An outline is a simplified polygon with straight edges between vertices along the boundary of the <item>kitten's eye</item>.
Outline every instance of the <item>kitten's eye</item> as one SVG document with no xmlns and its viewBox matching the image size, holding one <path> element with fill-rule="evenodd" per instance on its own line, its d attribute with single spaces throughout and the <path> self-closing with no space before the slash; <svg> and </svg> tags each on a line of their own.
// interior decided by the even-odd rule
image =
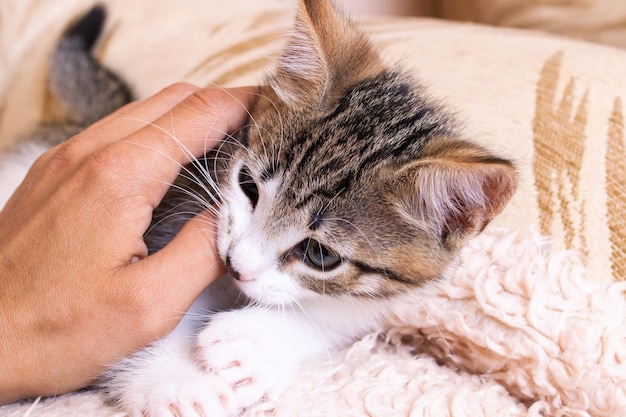
<svg viewBox="0 0 626 417">
<path fill-rule="evenodd" d="M 333 269 L 341 263 L 341 257 L 331 250 L 314 239 L 307 239 L 300 244 L 300 250 L 302 251 L 304 259 L 309 265 L 323 271 L 327 271 Z"/>
<path fill-rule="evenodd" d="M 256 183 L 249 172 L 247 168 L 243 167 L 240 171 L 238 180 L 241 188 L 244 193 L 249 199 L 252 204 L 253 208 L 255 208 L 258 202 L 259 197 L 259 193 L 258 188 Z"/>
</svg>

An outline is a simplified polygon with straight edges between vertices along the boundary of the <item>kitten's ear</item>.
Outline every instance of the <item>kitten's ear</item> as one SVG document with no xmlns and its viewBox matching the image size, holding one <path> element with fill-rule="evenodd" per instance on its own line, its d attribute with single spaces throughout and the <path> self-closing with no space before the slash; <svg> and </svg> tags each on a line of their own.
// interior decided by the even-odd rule
<svg viewBox="0 0 626 417">
<path fill-rule="evenodd" d="M 423 158 L 404 167 L 395 175 L 394 182 L 399 191 L 399 205 L 403 215 L 408 216 L 411 222 L 424 231 L 434 234 L 441 243 L 451 249 L 457 249 L 468 239 L 481 232 L 496 215 L 500 213 L 515 191 L 517 184 L 517 172 L 509 161 L 495 157 L 482 148 L 469 143 L 446 139 L 437 139 L 425 147 Z"/>
<path fill-rule="evenodd" d="M 269 79 L 269 83 L 281 100 L 293 106 L 313 106 L 335 99 L 343 93 L 345 88 L 367 77 L 379 73 L 383 68 L 380 58 L 363 34 L 327 0 L 300 0 L 292 35 L 288 42 L 278 63 L 275 74 Z"/>
</svg>

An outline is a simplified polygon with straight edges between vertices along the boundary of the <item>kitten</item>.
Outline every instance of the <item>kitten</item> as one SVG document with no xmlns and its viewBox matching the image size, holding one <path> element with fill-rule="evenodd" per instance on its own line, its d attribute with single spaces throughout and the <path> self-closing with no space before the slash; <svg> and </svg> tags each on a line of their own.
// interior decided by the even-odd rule
<svg viewBox="0 0 626 417">
<path fill-rule="evenodd" d="M 208 206 L 213 195 L 218 218 L 218 251 L 231 273 L 205 290 L 172 334 L 116 364 L 103 378 L 100 388 L 132 416 L 233 416 L 262 401 L 276 399 L 289 384 L 303 360 L 352 343 L 362 335 L 384 328 L 385 316 L 394 302 L 410 300 L 417 288 L 442 278 L 464 244 L 479 232 L 502 210 L 516 188 L 517 176 L 511 162 L 466 139 L 458 131 L 451 116 L 430 99 L 410 75 L 385 65 L 364 35 L 326 0 L 301 0 L 291 38 L 251 111 L 248 125 L 209 156 L 185 168 L 159 208 L 144 239 L 154 254 L 174 236 L 189 216 Z"/>
</svg>

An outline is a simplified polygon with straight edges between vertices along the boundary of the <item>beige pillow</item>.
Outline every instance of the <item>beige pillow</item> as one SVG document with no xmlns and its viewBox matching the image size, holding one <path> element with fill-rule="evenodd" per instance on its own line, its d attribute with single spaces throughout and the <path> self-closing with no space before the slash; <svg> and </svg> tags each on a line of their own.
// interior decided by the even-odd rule
<svg viewBox="0 0 626 417">
<path fill-rule="evenodd" d="M 500 26 L 543 30 L 585 40 L 626 48 L 626 2 L 619 0 L 458 0 L 432 0 L 432 9 L 438 17 L 460 20 L 466 20 Z"/>
</svg>

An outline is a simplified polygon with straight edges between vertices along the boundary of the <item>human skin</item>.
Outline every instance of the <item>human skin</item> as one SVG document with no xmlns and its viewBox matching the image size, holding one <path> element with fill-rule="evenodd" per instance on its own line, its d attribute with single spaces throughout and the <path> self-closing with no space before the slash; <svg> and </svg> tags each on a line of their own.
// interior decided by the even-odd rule
<svg viewBox="0 0 626 417">
<path fill-rule="evenodd" d="M 176 84 L 143 101 L 131 103 L 41 156 L 0 213 L 0 404 L 30 397 L 57 395 L 88 385 L 109 365 L 170 332 L 200 292 L 223 273 L 224 268 L 216 253 L 213 217 L 207 210 L 189 221 L 175 239 L 158 253 L 148 256 L 142 237 L 150 223 L 153 209 L 157 206 L 183 164 L 190 160 L 183 146 L 197 158 L 244 123 L 255 89 L 247 88 L 225 90 L 216 88 L 200 89 L 187 84 Z"/>
</svg>

